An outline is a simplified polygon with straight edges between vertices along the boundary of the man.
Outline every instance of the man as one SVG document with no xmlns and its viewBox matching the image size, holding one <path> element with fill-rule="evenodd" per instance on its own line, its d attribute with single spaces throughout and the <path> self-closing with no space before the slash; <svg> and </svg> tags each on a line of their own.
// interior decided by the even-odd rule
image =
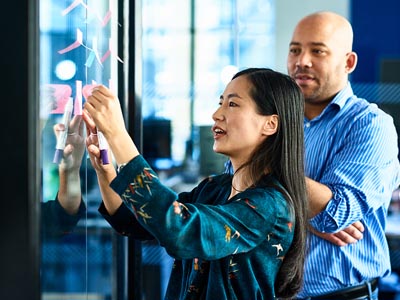
<svg viewBox="0 0 400 300">
<path fill-rule="evenodd" d="M 376 106 L 354 95 L 348 77 L 357 66 L 357 54 L 352 51 L 353 33 L 350 23 L 343 17 L 330 12 L 318 12 L 305 17 L 297 25 L 293 33 L 288 56 L 287 65 L 289 75 L 296 80 L 305 97 L 305 116 L 304 125 L 305 133 L 306 177 L 309 200 L 309 221 L 311 228 L 309 235 L 309 248 L 305 268 L 305 279 L 303 289 L 298 295 L 298 299 L 377 299 L 378 292 L 377 285 L 378 279 L 388 275 L 390 271 L 390 263 L 388 246 L 385 235 L 386 215 L 392 192 L 399 184 L 399 169 L 397 139 L 397 133 L 391 117 Z"/>
</svg>

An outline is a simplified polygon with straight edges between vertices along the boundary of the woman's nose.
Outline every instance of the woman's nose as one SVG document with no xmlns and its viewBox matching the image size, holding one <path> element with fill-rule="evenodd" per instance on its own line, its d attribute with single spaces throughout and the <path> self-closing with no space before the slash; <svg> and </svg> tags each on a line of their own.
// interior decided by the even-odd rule
<svg viewBox="0 0 400 300">
<path fill-rule="evenodd" d="M 214 121 L 223 119 L 222 108 L 221 110 L 222 106 L 219 106 L 216 111 L 212 114 L 212 118 Z"/>
</svg>

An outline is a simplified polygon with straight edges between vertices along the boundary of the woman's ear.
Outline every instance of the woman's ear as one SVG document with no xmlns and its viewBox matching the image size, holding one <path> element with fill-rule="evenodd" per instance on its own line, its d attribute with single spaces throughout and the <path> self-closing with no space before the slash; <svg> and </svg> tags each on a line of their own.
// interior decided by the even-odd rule
<svg viewBox="0 0 400 300">
<path fill-rule="evenodd" d="M 279 118 L 278 115 L 274 114 L 272 115 L 267 116 L 265 123 L 263 127 L 262 134 L 268 136 L 275 134 L 277 131 L 279 122 Z"/>
</svg>

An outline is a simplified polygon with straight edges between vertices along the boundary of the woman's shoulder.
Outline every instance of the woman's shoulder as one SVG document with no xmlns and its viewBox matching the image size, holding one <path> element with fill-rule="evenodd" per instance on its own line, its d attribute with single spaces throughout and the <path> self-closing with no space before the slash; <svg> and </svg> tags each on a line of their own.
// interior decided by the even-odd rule
<svg viewBox="0 0 400 300">
<path fill-rule="evenodd" d="M 242 193 L 242 197 L 244 197 L 257 201 L 261 204 L 271 207 L 275 207 L 275 209 L 283 212 L 287 213 L 288 205 L 287 199 L 288 195 L 286 190 L 273 175 L 266 175 L 262 180 L 256 187 L 248 189 Z"/>
<path fill-rule="evenodd" d="M 286 190 L 276 177 L 272 174 L 267 174 L 260 179 L 255 188 L 255 190 L 256 190 L 263 193 L 269 193 L 278 194 L 284 197 L 287 192 Z"/>
<path fill-rule="evenodd" d="M 181 192 L 179 195 L 179 200 L 186 203 L 189 202 L 196 202 L 209 203 L 211 200 L 211 203 L 215 203 L 215 199 L 220 200 L 225 193 L 230 190 L 231 182 L 231 175 L 227 174 L 222 174 L 220 175 L 216 175 L 208 176 L 199 181 L 196 187 L 190 192 Z"/>
<path fill-rule="evenodd" d="M 232 176 L 233 175 L 222 173 L 224 174 L 212 175 L 208 176 L 202 179 L 198 185 L 199 187 L 204 186 L 212 187 L 213 186 L 220 186 L 229 185 L 231 184 Z"/>
</svg>

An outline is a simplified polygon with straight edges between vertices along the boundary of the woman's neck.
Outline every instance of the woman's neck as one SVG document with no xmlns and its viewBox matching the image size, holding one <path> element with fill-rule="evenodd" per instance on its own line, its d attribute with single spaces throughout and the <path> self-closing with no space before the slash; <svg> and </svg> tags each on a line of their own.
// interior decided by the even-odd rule
<svg viewBox="0 0 400 300">
<path fill-rule="evenodd" d="M 248 188 L 252 186 L 254 186 L 254 182 L 251 181 L 250 176 L 248 176 L 247 168 L 246 167 L 242 169 L 235 169 L 234 168 L 235 172 L 232 178 L 231 189 L 231 197 L 246 190 Z"/>
</svg>

